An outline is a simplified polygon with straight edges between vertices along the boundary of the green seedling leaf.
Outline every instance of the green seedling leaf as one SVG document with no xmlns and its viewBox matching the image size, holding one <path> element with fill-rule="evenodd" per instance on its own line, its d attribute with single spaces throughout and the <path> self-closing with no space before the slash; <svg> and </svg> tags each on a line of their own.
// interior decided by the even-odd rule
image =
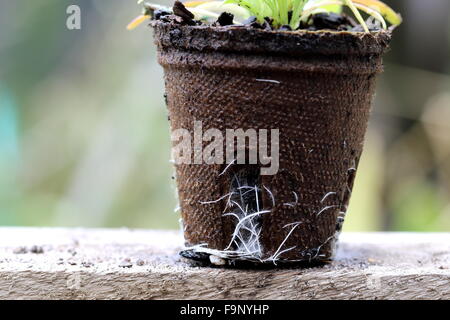
<svg viewBox="0 0 450 320">
<path fill-rule="evenodd" d="M 341 4 L 330 4 L 328 5 L 322 5 L 320 6 L 321 10 L 321 12 L 325 12 L 332 13 L 341 14 L 343 9 L 343 5 Z M 308 10 L 310 7 L 315 6 L 316 6 L 317 3 L 323 2 L 323 0 L 308 0 L 310 1 L 305 1 L 307 2 L 305 6 L 304 5 L 304 10 Z"/>
<path fill-rule="evenodd" d="M 396 26 L 401 24 L 402 23 L 402 19 L 401 15 L 397 13 L 391 8 L 389 6 L 378 0 L 353 0 L 354 3 L 357 4 L 370 8 L 374 10 L 383 16 L 384 19 L 392 25 Z"/>
</svg>

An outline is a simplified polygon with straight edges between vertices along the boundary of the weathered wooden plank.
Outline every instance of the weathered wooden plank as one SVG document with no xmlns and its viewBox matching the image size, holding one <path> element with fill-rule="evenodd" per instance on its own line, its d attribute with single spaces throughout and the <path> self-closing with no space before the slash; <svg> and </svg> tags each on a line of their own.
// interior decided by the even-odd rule
<svg viewBox="0 0 450 320">
<path fill-rule="evenodd" d="M 192 267 L 177 255 L 182 243 L 181 236 L 175 232 L 115 230 L 0 228 L 0 299 L 251 299 L 450 299 L 450 234 L 346 233 L 342 235 L 340 247 L 336 261 L 325 267 L 306 269 L 241 270 Z"/>
</svg>

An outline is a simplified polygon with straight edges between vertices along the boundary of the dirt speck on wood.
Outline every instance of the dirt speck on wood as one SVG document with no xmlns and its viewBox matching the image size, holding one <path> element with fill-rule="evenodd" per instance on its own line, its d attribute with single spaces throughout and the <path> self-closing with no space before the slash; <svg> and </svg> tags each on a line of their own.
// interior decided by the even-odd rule
<svg viewBox="0 0 450 320">
<path fill-rule="evenodd" d="M 142 259 L 138 259 L 136 262 L 136 265 L 139 266 L 144 266 L 146 263 L 146 261 Z"/>
<path fill-rule="evenodd" d="M 67 262 L 68 264 L 73 266 L 77 265 L 77 262 L 73 260 L 68 260 Z"/>
<path fill-rule="evenodd" d="M 43 254 L 44 252 L 44 250 L 42 246 L 34 245 L 33 245 L 30 250 L 31 253 L 36 254 Z"/>
<path fill-rule="evenodd" d="M 82 266 L 86 268 L 89 268 L 94 266 L 94 265 L 93 263 L 89 261 L 84 261 L 86 262 L 82 262 Z"/>
</svg>

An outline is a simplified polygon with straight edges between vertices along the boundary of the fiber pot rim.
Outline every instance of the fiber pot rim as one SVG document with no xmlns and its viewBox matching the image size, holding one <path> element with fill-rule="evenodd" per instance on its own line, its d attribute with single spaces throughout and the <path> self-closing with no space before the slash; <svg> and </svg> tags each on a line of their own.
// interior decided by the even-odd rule
<svg viewBox="0 0 450 320">
<path fill-rule="evenodd" d="M 225 26 L 215 27 L 207 25 L 191 26 L 157 20 L 150 23 L 155 30 L 156 44 L 162 48 L 176 48 L 186 50 L 223 52 L 272 54 L 294 56 L 317 54 L 324 55 L 381 55 L 387 51 L 391 38 L 392 30 L 382 30 L 372 33 L 324 30 L 314 31 L 302 30 L 294 32 L 290 31 L 271 31 L 244 26 Z"/>
</svg>

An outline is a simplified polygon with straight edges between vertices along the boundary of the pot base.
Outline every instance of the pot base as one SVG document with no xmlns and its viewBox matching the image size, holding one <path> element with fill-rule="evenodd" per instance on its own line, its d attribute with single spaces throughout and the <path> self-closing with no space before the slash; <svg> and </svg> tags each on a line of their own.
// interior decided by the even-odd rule
<svg viewBox="0 0 450 320">
<path fill-rule="evenodd" d="M 194 249 L 187 249 L 179 252 L 179 255 L 187 260 L 191 264 L 201 267 L 218 267 L 244 269 L 262 269 L 285 268 L 300 268 L 305 269 L 310 268 L 321 267 L 326 265 L 332 263 L 332 259 L 320 260 L 316 259 L 312 260 L 297 261 L 281 260 L 275 263 L 271 261 L 266 261 L 238 258 L 222 258 L 209 253 L 195 251 Z"/>
</svg>

